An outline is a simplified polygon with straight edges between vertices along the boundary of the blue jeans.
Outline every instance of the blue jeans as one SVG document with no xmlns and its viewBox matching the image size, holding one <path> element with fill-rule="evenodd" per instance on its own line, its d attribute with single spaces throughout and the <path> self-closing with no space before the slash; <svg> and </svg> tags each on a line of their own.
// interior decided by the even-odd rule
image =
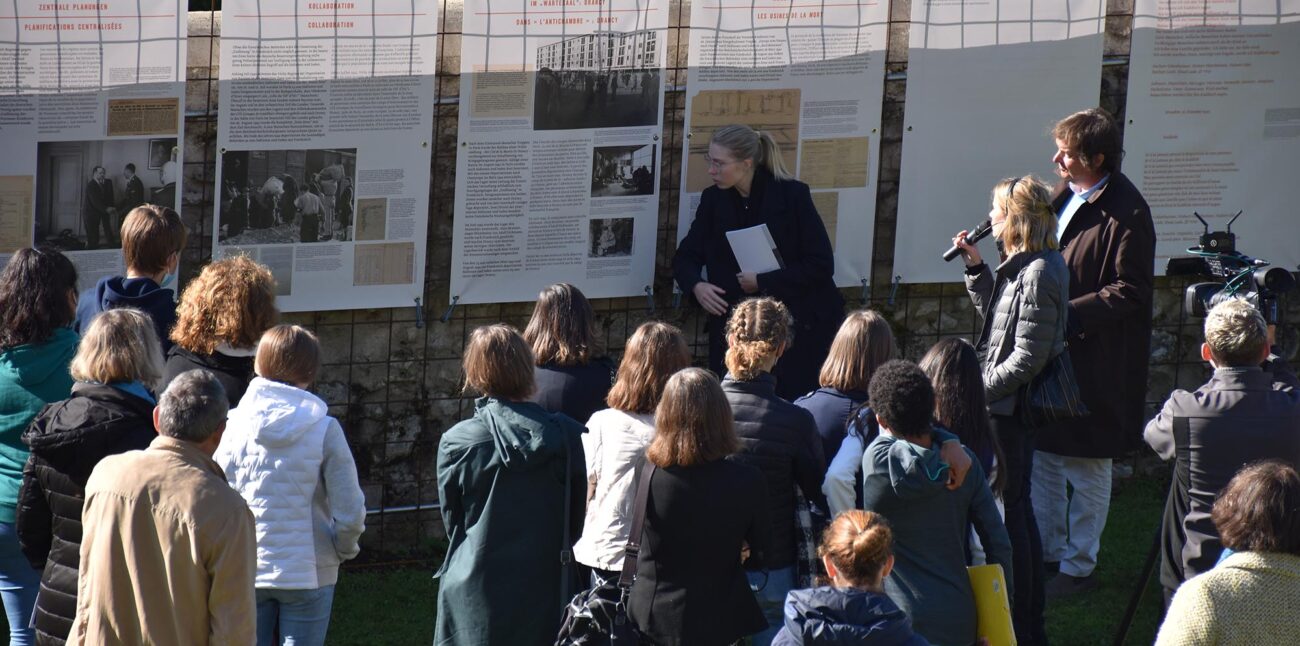
<svg viewBox="0 0 1300 646">
<path fill-rule="evenodd" d="M 324 644 L 330 619 L 335 585 L 328 585 L 315 589 L 300 590 L 280 589 L 256 589 L 257 635 L 257 646 L 272 646 L 278 644 L 285 646 L 320 646 Z"/>
<path fill-rule="evenodd" d="M 41 572 L 33 568 L 22 554 L 14 524 L 0 522 L 0 599 L 2 599 L 10 629 L 10 646 L 26 646 L 34 641 L 33 631 L 30 626 L 41 579 Z"/>
<path fill-rule="evenodd" d="M 747 571 L 746 574 L 751 588 L 768 623 L 768 628 L 752 637 L 752 646 L 768 646 L 784 624 L 783 608 L 787 593 L 793 589 L 796 567 L 791 566 L 784 568 L 767 571 Z"/>
</svg>

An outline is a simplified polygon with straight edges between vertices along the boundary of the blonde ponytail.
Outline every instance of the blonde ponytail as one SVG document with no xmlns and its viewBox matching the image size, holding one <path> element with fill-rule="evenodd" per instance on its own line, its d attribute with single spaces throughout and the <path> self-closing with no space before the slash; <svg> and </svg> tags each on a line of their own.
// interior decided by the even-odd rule
<svg viewBox="0 0 1300 646">
<path fill-rule="evenodd" d="M 769 132 L 757 131 L 747 125 L 735 124 L 715 129 L 710 142 L 719 145 L 731 152 L 737 160 L 752 159 L 757 167 L 764 168 L 778 179 L 786 180 L 793 179 L 793 175 L 786 166 L 778 144 Z"/>
</svg>

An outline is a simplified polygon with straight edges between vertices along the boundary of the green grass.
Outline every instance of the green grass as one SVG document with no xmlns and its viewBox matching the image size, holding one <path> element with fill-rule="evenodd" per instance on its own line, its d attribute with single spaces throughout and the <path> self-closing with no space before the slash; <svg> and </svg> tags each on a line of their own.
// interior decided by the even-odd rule
<svg viewBox="0 0 1300 646">
<path fill-rule="evenodd" d="M 433 642 L 437 585 L 432 577 L 434 566 L 403 566 L 391 568 L 345 568 L 339 577 L 327 641 L 330 646 L 397 646 L 412 645 L 427 646 Z"/>
<path fill-rule="evenodd" d="M 1047 615 L 1048 633 L 1053 646 L 1092 646 L 1112 643 L 1158 525 L 1168 484 L 1159 478 L 1131 478 L 1116 485 L 1097 570 L 1100 585 L 1094 592 L 1049 605 Z M 331 646 L 355 646 L 382 644 L 386 646 L 425 645 L 432 643 L 435 615 L 436 582 L 431 578 L 436 565 L 345 568 L 338 583 L 328 642 Z M 1162 605 L 1157 573 L 1152 575 L 1126 644 L 1149 645 L 1154 640 Z"/>
<path fill-rule="evenodd" d="M 1117 632 L 1158 527 L 1167 490 L 1167 480 L 1156 478 L 1131 478 L 1116 485 L 1098 560 L 1099 587 L 1092 592 L 1048 605 L 1046 620 L 1050 641 L 1055 646 L 1112 644 Z M 1153 643 L 1162 610 L 1162 600 L 1157 566 L 1150 579 L 1125 644 L 1148 645 Z"/>
</svg>

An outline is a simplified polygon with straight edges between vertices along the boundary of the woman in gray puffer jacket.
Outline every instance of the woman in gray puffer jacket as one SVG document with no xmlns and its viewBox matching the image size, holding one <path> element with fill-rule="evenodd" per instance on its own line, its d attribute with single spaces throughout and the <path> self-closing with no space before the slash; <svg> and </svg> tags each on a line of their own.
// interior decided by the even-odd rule
<svg viewBox="0 0 1300 646">
<path fill-rule="evenodd" d="M 977 248 L 965 242 L 966 231 L 959 232 L 953 243 L 962 249 L 966 267 L 965 285 L 984 322 L 977 346 L 983 363 L 985 387 L 993 430 L 1005 452 L 1005 523 L 1012 542 L 1014 582 L 1013 621 L 1019 644 L 1046 643 L 1044 624 L 1044 574 L 1041 542 L 1030 499 L 1030 485 L 1034 448 L 1034 431 L 1023 425 L 1015 415 L 1016 394 L 1065 348 L 1069 279 L 1068 269 L 1058 249 L 1057 219 L 1050 205 L 1049 187 L 1031 176 L 1001 180 L 993 189 L 990 215 L 994 237 L 1004 260 L 994 270 L 983 262 Z"/>
</svg>

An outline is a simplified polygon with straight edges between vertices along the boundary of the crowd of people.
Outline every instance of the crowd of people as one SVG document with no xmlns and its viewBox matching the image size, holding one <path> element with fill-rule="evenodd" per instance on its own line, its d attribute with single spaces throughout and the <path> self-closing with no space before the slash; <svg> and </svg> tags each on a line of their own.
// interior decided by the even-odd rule
<svg viewBox="0 0 1300 646">
<path fill-rule="evenodd" d="M 942 339 L 916 364 L 896 359 L 891 326 L 869 309 L 842 316 L 829 241 L 804 185 L 791 178 L 770 135 L 737 125 L 717 130 L 707 159 L 713 181 L 674 260 L 675 280 L 709 315 L 709 371 L 691 367 L 683 334 L 665 321 L 643 323 L 613 371 L 595 349 L 591 308 L 575 286 L 556 285 L 543 290 L 525 336 L 502 324 L 474 331 L 465 350 L 467 388 L 481 395 L 474 417 L 447 431 L 438 451 L 439 492 L 451 544 L 441 572 L 435 644 L 544 644 L 574 614 L 555 609 L 634 574 L 625 605 L 646 644 L 987 644 L 967 568 L 984 564 L 1001 566 L 1017 643 L 1046 644 L 1045 605 L 1094 588 L 1100 539 L 1108 511 L 1113 461 L 1140 442 L 1151 319 L 1155 239 L 1149 208 L 1117 167 L 1123 150 L 1115 120 L 1095 108 L 1068 116 L 1053 129 L 1060 184 L 1054 189 L 1031 175 L 995 183 L 989 215 L 999 260 L 988 264 L 962 230 L 953 240 L 964 258 L 966 287 L 983 324 L 974 340 Z M 1279 599 L 1298 592 L 1300 387 L 1286 363 L 1269 353 L 1270 333 L 1258 309 L 1242 299 L 1226 299 L 1206 316 L 1206 356 L 1216 376 L 1196 393 L 1177 390 L 1146 430 L 1147 442 L 1176 465 L 1163 531 L 1168 615 L 1159 636 L 1161 644 L 1290 643 L 1296 638 Z M 1043 374 L 1069 370 L 1089 412 L 1049 422 L 1026 413 L 1027 395 Z M 760 223 L 772 229 L 783 268 L 759 275 L 740 272 L 724 232 Z M 497 571 L 510 573 L 510 587 L 491 583 Z"/>
<path fill-rule="evenodd" d="M 321 365 L 319 342 L 309 330 L 279 323 L 270 270 L 241 255 L 207 264 L 175 303 L 175 273 L 187 234 L 176 211 L 147 203 L 128 212 L 121 229 L 126 275 L 106 277 L 78 295 L 76 267 L 52 247 L 18 249 L 0 272 L 0 589 L 13 644 L 324 644 L 340 563 L 356 556 L 366 514 L 356 468 L 339 422 L 329 415 L 326 403 L 310 392 Z"/>
<path fill-rule="evenodd" d="M 675 278 L 709 315 L 709 370 L 694 366 L 687 337 L 667 321 L 642 322 L 614 362 L 598 346 L 594 310 L 580 289 L 565 283 L 543 289 L 524 333 L 502 323 L 471 331 L 462 354 L 466 389 L 478 396 L 471 416 L 442 433 L 436 455 L 439 501 L 449 546 L 438 573 L 435 644 L 551 644 L 561 632 L 565 608 L 590 589 L 629 583 L 623 609 L 643 644 L 987 644 L 968 567 L 1000 567 L 1017 643 L 1046 644 L 1045 604 L 1092 588 L 1110 492 L 1111 460 L 1141 438 L 1175 466 L 1163 522 L 1161 579 L 1168 609 L 1159 644 L 1283 644 L 1296 640 L 1288 603 L 1300 590 L 1300 383 L 1272 347 L 1274 333 L 1256 307 L 1226 298 L 1207 313 L 1202 353 L 1215 375 L 1197 392 L 1176 391 L 1139 432 L 1150 321 L 1154 236 L 1144 202 L 1114 164 L 1121 153 L 1115 122 L 1091 109 L 1063 119 L 1054 132 L 1062 184 L 1054 191 L 1032 175 L 1001 180 L 992 189 L 989 217 L 1000 258 L 992 267 L 962 232 L 957 235 L 969 297 L 984 324 L 974 340 L 943 338 L 916 363 L 896 358 L 893 330 L 882 314 L 866 309 L 843 316 L 828 239 L 805 185 L 791 178 L 770 135 L 738 125 L 717 130 L 709 149 L 710 187 L 674 262 Z M 278 323 L 273 276 L 242 255 L 212 262 L 173 300 L 185 229 L 172 209 L 142 204 L 120 226 L 127 271 L 78 294 L 74 264 L 52 248 L 18 249 L 0 273 L 0 587 L 13 643 L 323 644 L 341 563 L 356 556 L 366 514 L 355 465 L 341 425 L 311 390 L 321 366 L 321 346 L 310 330 Z M 1053 366 L 1069 359 L 1089 414 L 1048 424 L 1026 414 L 1027 392 Z M 745 274 L 718 237 L 758 222 L 770 225 L 785 265 L 772 273 Z"/>
</svg>

